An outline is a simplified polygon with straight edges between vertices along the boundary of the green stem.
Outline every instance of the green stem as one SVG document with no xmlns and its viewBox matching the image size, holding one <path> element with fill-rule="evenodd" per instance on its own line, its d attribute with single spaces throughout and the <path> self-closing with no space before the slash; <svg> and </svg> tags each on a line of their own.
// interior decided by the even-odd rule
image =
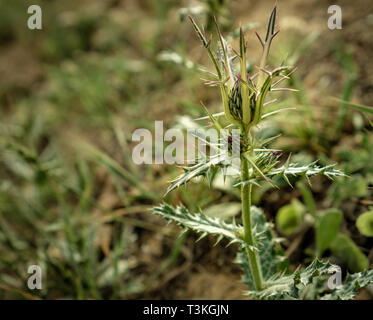
<svg viewBox="0 0 373 320">
<path fill-rule="evenodd" d="M 242 184 L 241 189 L 242 213 L 242 217 L 244 228 L 244 239 L 249 245 L 254 246 L 255 244 L 253 235 L 252 231 L 251 214 L 251 207 L 252 185 L 248 185 Z M 254 281 L 255 287 L 258 291 L 262 290 L 264 287 L 261 269 L 259 258 L 257 251 L 246 249 L 250 266 L 251 274 Z M 249 171 L 248 164 L 247 160 L 243 158 L 241 161 L 241 181 L 243 182 L 249 180 Z"/>
</svg>

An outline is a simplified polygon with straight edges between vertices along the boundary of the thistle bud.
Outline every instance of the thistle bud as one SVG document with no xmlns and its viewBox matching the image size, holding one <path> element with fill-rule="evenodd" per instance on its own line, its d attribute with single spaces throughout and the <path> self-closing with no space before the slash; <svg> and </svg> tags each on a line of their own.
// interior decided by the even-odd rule
<svg viewBox="0 0 373 320">
<path fill-rule="evenodd" d="M 229 107 L 229 111 L 232 117 L 236 120 L 241 121 L 242 119 L 243 112 L 242 111 L 242 100 L 241 89 L 241 85 L 239 81 L 236 81 L 229 95 L 228 105 Z"/>
<path fill-rule="evenodd" d="M 229 94 L 228 100 L 228 104 L 230 115 L 236 120 L 240 122 L 242 122 L 243 114 L 242 105 L 243 107 L 242 98 L 242 85 L 240 80 L 237 80 Z M 252 92 L 249 88 L 248 91 L 249 102 L 248 104 L 250 109 L 251 119 L 250 124 L 254 116 L 256 103 L 255 94 L 252 94 Z"/>
</svg>

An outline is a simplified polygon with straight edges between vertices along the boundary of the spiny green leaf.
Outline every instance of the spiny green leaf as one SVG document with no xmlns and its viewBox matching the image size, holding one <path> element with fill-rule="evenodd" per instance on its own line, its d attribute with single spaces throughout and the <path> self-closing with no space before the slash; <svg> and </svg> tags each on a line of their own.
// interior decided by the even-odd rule
<svg viewBox="0 0 373 320">
<path fill-rule="evenodd" d="M 373 283 L 373 269 L 347 276 L 344 284 L 331 292 L 327 285 L 328 276 L 335 272 L 335 266 L 327 262 L 315 259 L 308 267 L 302 270 L 298 269 L 290 275 L 275 276 L 266 282 L 266 288 L 261 291 L 249 291 L 248 293 L 251 298 L 269 300 L 298 300 L 302 299 L 331 300 L 335 300 L 339 299 L 346 300 L 353 299 L 361 288 Z"/>
<path fill-rule="evenodd" d="M 178 188 L 187 183 L 194 178 L 201 176 L 209 176 L 211 171 L 215 169 L 218 166 L 223 167 L 224 157 L 220 156 L 210 157 L 210 159 L 205 161 L 204 162 L 202 158 L 197 164 L 188 167 L 184 167 L 184 172 L 172 181 L 165 194 L 167 194 L 177 188 Z"/>
<path fill-rule="evenodd" d="M 373 282 L 373 268 L 363 272 L 352 274 L 348 274 L 344 283 L 341 288 L 336 289 L 330 294 L 325 295 L 320 299 L 327 300 L 350 300 L 354 298 L 360 289 L 367 286 Z"/>
<path fill-rule="evenodd" d="M 328 262 L 325 262 L 315 259 L 308 267 L 303 270 L 297 269 L 292 275 L 274 275 L 273 277 L 266 281 L 266 288 L 261 291 L 250 291 L 246 293 L 253 299 L 273 300 L 290 299 L 301 299 L 305 298 L 308 287 L 314 283 L 314 280 L 329 273 L 329 269 L 332 265 Z"/>
<path fill-rule="evenodd" d="M 315 161 L 311 164 L 303 166 L 297 166 L 296 164 L 290 163 L 289 165 L 285 165 L 277 168 L 275 168 L 266 173 L 267 177 L 281 176 L 285 179 L 291 176 L 303 176 L 307 178 L 311 177 L 315 175 L 320 174 L 324 175 L 331 179 L 335 177 L 342 176 L 346 176 L 342 171 L 334 169 L 335 164 L 322 167 L 318 166 Z"/>
<path fill-rule="evenodd" d="M 200 239 L 210 234 L 218 236 L 218 242 L 224 237 L 228 239 L 231 242 L 228 244 L 237 243 L 242 247 L 251 250 L 257 250 L 256 248 L 247 244 L 240 235 L 242 232 L 242 227 L 233 223 L 227 223 L 218 218 L 209 217 L 201 213 L 191 213 L 183 206 L 179 206 L 175 208 L 167 204 L 164 204 L 152 210 L 155 214 L 163 217 L 169 221 L 173 221 L 185 229 L 191 229 L 200 234 L 201 234 Z"/>
</svg>

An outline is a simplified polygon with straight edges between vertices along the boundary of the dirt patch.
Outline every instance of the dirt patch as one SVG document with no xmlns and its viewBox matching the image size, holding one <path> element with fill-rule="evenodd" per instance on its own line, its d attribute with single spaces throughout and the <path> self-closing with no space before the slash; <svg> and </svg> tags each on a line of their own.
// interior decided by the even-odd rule
<svg viewBox="0 0 373 320">
<path fill-rule="evenodd" d="M 245 297 L 241 294 L 247 289 L 240 281 L 240 276 L 235 277 L 221 273 L 212 273 L 205 271 L 201 271 L 198 273 L 194 273 L 190 275 L 185 292 L 183 294 L 183 298 L 188 299 L 242 299 Z"/>
</svg>

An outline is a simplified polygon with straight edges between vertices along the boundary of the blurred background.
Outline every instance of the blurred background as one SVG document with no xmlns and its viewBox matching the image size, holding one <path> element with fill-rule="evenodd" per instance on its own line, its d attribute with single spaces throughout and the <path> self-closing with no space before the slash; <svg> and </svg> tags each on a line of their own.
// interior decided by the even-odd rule
<svg viewBox="0 0 373 320">
<path fill-rule="evenodd" d="M 190 233 L 180 235 L 180 229 L 151 214 L 149 209 L 163 201 L 176 205 L 182 203 L 194 211 L 200 208 L 207 214 L 221 213 L 222 218 L 240 217 L 239 191 L 217 177 L 211 190 L 205 182 L 180 189 L 163 198 L 168 182 L 180 174 L 180 167 L 164 165 L 135 165 L 132 161 L 132 132 L 139 127 L 154 130 L 154 120 L 163 120 L 166 128 L 185 125 L 190 119 L 205 115 L 198 102 L 202 100 L 213 113 L 221 110 L 218 89 L 203 86 L 197 64 L 211 65 L 186 15 L 190 13 L 210 33 L 214 34 L 212 18 L 215 14 L 224 33 L 237 48 L 237 27 L 244 26 L 248 42 L 248 58 L 253 71 L 262 52 L 254 31 L 264 34 L 274 1 L 208 0 L 192 1 L 114 0 L 48 1 L 0 0 L 0 299 L 241 299 L 244 285 L 240 283 L 241 271 L 234 263 L 236 248 L 207 237 L 196 244 L 197 235 Z M 373 1 L 277 0 L 279 33 L 271 47 L 270 66 L 278 66 L 282 60 L 299 68 L 287 85 L 300 91 L 296 93 L 276 94 L 277 102 L 270 108 L 297 107 L 265 122 L 263 129 L 269 134 L 282 134 L 274 146 L 284 150 L 284 159 L 290 152 L 297 163 L 319 160 L 323 164 L 337 163 L 349 176 L 333 182 L 321 177 L 313 179 L 311 187 L 303 181 L 294 181 L 294 189 L 284 183 L 277 191 L 266 186 L 255 190 L 255 203 L 264 208 L 267 219 L 276 224 L 276 231 L 284 238 L 283 247 L 292 268 L 309 263 L 317 254 L 341 266 L 344 272 L 359 272 L 372 266 L 373 258 L 373 159 L 372 117 L 332 98 L 337 98 L 357 104 L 373 105 Z M 323 214 L 329 210 L 340 212 L 343 217 L 337 243 L 318 252 L 311 216 Z M 41 266 L 43 273 L 43 290 L 27 289 L 27 267 L 34 264 Z M 29 30 L 27 9 L 32 3 L 42 7 L 42 30 Z M 342 30 L 328 30 L 328 6 L 336 4 L 342 7 Z M 372 292 L 363 290 L 358 299 L 372 299 Z M 368 217 L 364 226 L 357 224 L 357 218 L 364 213 Z"/>
</svg>

